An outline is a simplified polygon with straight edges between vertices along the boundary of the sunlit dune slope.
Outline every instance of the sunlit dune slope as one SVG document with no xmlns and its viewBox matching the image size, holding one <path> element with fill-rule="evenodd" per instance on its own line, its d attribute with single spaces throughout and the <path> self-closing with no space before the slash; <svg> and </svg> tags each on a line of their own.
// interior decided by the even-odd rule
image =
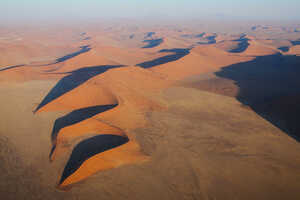
<svg viewBox="0 0 300 200">
<path fill-rule="evenodd" d="M 107 59 L 120 64 L 123 65 L 135 65 L 143 62 L 148 60 L 152 60 L 159 57 L 170 54 L 171 53 L 160 53 L 155 50 L 151 49 L 131 48 L 126 49 L 124 48 L 118 48 L 116 47 L 108 46 L 96 45 L 95 50 L 99 56 L 105 57 Z"/>
<path fill-rule="evenodd" d="M 226 40 L 228 41 L 223 41 L 219 42 L 215 45 L 216 47 L 225 51 L 229 52 L 237 48 L 238 48 L 238 46 L 239 42 L 237 41 L 230 41 Z"/>
<path fill-rule="evenodd" d="M 217 48 L 211 45 L 202 45 L 196 47 L 191 50 L 189 54 L 182 58 L 176 61 L 160 65 L 151 69 L 152 71 L 160 73 L 165 75 L 171 79 L 175 79 L 179 80 L 187 77 L 192 75 L 199 74 L 216 71 L 217 70 L 224 66 L 239 62 L 247 61 L 253 59 L 252 57 L 247 57 L 228 53 Z"/>
<path fill-rule="evenodd" d="M 122 163 L 129 163 L 146 159 L 139 151 L 138 146 L 134 139 L 128 131 L 132 130 L 139 127 L 143 127 L 147 123 L 145 117 L 147 112 L 154 110 L 159 110 L 164 109 L 163 102 L 157 101 L 155 97 L 160 90 L 169 86 L 172 82 L 162 79 L 164 78 L 150 71 L 137 67 L 122 67 L 124 68 L 112 69 L 87 81 L 81 85 L 45 105 L 38 110 L 38 112 L 54 110 L 77 109 L 98 105 L 117 104 L 116 107 L 96 115 L 79 123 L 65 127 L 58 132 L 53 144 L 55 148 L 50 158 L 52 160 L 64 150 L 64 144 L 71 143 L 73 139 L 91 133 L 108 134 L 119 135 L 125 137 L 129 137 L 130 142 L 110 151 L 114 157 L 116 152 L 120 152 L 123 160 Z M 102 161 L 107 160 L 105 155 L 110 153 L 104 153 L 104 158 L 101 155 L 92 157 L 85 161 L 81 167 L 60 185 L 63 186 L 76 182 L 88 176 L 92 173 L 114 167 L 116 167 L 121 164 L 117 160 L 122 158 L 113 157 L 117 161 Z M 93 167 L 93 170 L 89 169 L 90 163 L 99 162 L 98 167 Z"/>
<path fill-rule="evenodd" d="M 96 155 L 88 159 L 71 175 L 65 179 L 61 180 L 61 181 L 58 187 L 63 189 L 65 187 L 78 182 L 90 176 L 99 171 L 107 170 L 113 168 L 128 164 L 142 163 L 150 159 L 142 153 L 141 153 L 139 145 L 136 142 L 130 141 L 129 142 L 115 148 Z"/>
<path fill-rule="evenodd" d="M 300 62 L 299 57 L 294 55 L 290 55 L 274 54 L 275 55 L 261 56 L 250 61 L 238 63 L 221 68 L 220 70 L 213 73 L 200 75 L 187 78 L 183 82 L 188 87 L 193 87 L 198 89 L 220 94 L 237 98 L 242 103 L 249 108 L 253 109 L 258 114 L 291 136 L 299 139 L 299 125 L 295 121 L 295 113 L 299 112 L 300 107 L 295 102 L 300 93 L 299 87 L 300 83 L 298 76 L 300 70 L 298 66 Z"/>
<path fill-rule="evenodd" d="M 97 50 L 93 49 L 91 49 L 91 50 L 85 53 L 79 55 L 69 60 L 65 61 L 59 69 L 52 72 L 59 73 L 66 72 L 70 72 L 84 67 L 98 66 L 105 65 L 120 65 L 120 64 L 111 60 L 104 58 L 106 57 L 101 56 L 101 52 L 97 52 Z"/>
<path fill-rule="evenodd" d="M 162 88 L 166 87 L 172 83 L 164 78 L 164 77 L 159 74 L 137 67 L 120 67 L 122 68 L 111 69 L 90 79 L 73 89 L 58 97 L 39 109 L 37 112 L 55 110 L 67 110 L 92 106 L 95 105 L 120 104 L 120 105 L 129 103 L 132 101 L 139 106 L 144 106 L 143 101 L 143 95 L 151 99 L 151 92 L 158 91 Z M 81 76 L 77 76 L 79 82 L 80 80 Z M 81 95 L 83 91 L 87 95 Z"/>
<path fill-rule="evenodd" d="M 274 46 L 272 49 L 272 47 L 264 45 L 264 44 L 258 42 L 258 41 L 251 39 L 247 42 L 249 42 L 249 46 L 248 47 L 245 51 L 241 53 L 241 55 L 246 56 L 262 56 L 275 54 L 279 52 Z"/>
<path fill-rule="evenodd" d="M 49 71 L 55 70 L 59 68 L 60 68 L 61 64 L 54 64 L 52 65 L 47 66 L 39 65 L 35 66 L 31 65 L 23 65 L 11 67 L 7 69 L 0 70 L 0 82 L 25 82 L 33 80 L 43 80 L 56 79 L 56 80 L 66 75 L 65 74 L 49 73 Z"/>
<path fill-rule="evenodd" d="M 46 63 L 58 58 L 62 55 L 65 55 L 75 51 L 78 46 L 82 45 L 86 45 L 80 41 L 81 38 L 79 34 L 74 33 L 73 30 L 68 30 L 67 28 L 63 28 L 58 31 L 54 29 L 48 29 L 31 28 L 33 29 L 27 28 L 29 29 L 18 29 L 9 31 L 0 35 L 0 69 L 4 67 L 19 65 L 24 64 L 42 63 Z"/>
<path fill-rule="evenodd" d="M 287 54 L 294 55 L 298 55 L 299 57 L 300 53 L 300 45 L 296 45 L 296 46 L 291 47 L 287 53 Z"/>
</svg>

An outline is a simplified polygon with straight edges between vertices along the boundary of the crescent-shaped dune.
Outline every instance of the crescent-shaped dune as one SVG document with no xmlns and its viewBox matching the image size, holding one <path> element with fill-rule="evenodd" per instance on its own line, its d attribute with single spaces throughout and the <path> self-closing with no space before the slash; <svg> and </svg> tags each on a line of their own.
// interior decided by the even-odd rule
<svg viewBox="0 0 300 200">
<path fill-rule="evenodd" d="M 149 160 L 149 158 L 141 153 L 139 147 L 135 142 L 130 141 L 126 143 L 115 148 L 96 155 L 84 161 L 80 167 L 76 171 L 66 178 L 62 178 L 58 187 L 62 189 L 67 186 L 78 182 L 88 177 L 97 172 L 121 166 L 127 164 L 140 163 Z M 76 151 L 76 146 L 75 149 Z"/>
<path fill-rule="evenodd" d="M 138 67 L 123 67 L 121 68 L 111 69 L 86 81 L 82 84 L 68 92 L 44 105 L 37 110 L 37 113 L 41 112 L 59 110 L 71 110 L 89 107 L 99 105 L 117 104 L 116 107 L 100 113 L 85 120 L 72 124 L 61 129 L 57 133 L 53 143 L 53 147 L 50 156 L 50 160 L 54 160 L 59 155 L 65 151 L 64 146 L 75 139 L 82 136 L 95 133 L 102 134 L 111 134 L 129 137 L 130 142 L 119 150 L 116 149 L 117 154 L 112 153 L 116 160 L 120 159 L 116 155 L 124 156 L 122 163 L 128 163 L 142 161 L 146 158 L 139 151 L 138 145 L 133 137 L 127 132 L 135 128 L 145 126 L 145 115 L 148 111 L 163 109 L 163 105 L 152 97 L 163 88 L 168 87 L 172 82 L 164 79 L 161 75 L 152 72 Z M 90 164 L 84 164 L 87 162 L 95 163 L 95 160 L 99 160 L 98 168 L 94 167 L 94 173 L 105 169 L 120 166 L 112 163 L 108 165 L 109 161 L 106 161 L 108 167 L 103 167 L 102 162 L 103 159 L 101 155 L 95 157 L 91 157 L 88 161 L 84 161 L 82 165 L 75 174 L 74 177 L 78 176 L 82 178 L 66 178 L 66 181 L 62 182 L 61 187 L 78 181 L 92 174 L 89 168 Z M 125 154 L 129 157 L 127 162 Z M 141 84 L 136 85 L 136 81 Z M 109 156 L 109 153 L 103 154 Z M 89 95 L 81 95 L 83 93 Z M 137 154 L 137 158 L 133 157 Z"/>
</svg>

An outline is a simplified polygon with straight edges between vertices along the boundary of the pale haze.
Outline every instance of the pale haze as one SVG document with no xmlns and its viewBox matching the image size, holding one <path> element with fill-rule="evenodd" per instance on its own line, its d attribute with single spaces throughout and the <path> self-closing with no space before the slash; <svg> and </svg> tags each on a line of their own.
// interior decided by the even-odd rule
<svg viewBox="0 0 300 200">
<path fill-rule="evenodd" d="M 97 18 L 135 18 L 139 19 L 148 18 L 179 18 L 183 19 L 207 17 L 215 17 L 233 19 L 277 20 L 296 20 L 300 19 L 300 1 L 296 0 L 288 0 L 284 1 L 276 0 L 247 0 L 243 1 L 233 0 L 212 0 L 208 1 L 194 0 L 150 0 L 146 1 L 136 0 L 112 0 L 108 1 L 100 0 L 46 0 L 42 1 L 38 0 L 2 0 L 0 3 L 0 21 L 45 20 L 61 20 L 65 19 L 70 20 Z"/>
</svg>

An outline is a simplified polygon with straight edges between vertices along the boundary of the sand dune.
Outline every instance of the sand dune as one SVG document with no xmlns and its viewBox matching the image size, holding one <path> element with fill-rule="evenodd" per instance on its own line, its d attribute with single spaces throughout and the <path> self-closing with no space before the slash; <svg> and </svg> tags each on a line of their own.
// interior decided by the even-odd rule
<svg viewBox="0 0 300 200">
<path fill-rule="evenodd" d="M 167 63 L 156 67 L 150 70 L 164 74 L 171 79 L 182 79 L 192 75 L 206 73 L 215 71 L 219 69 L 223 66 L 226 66 L 238 62 L 246 61 L 254 58 L 249 57 L 232 54 L 223 51 L 210 45 L 203 45 L 193 48 L 191 51 L 191 53 L 177 61 Z"/>
<path fill-rule="evenodd" d="M 138 67 L 125 67 L 117 69 L 112 69 L 92 78 L 81 85 L 60 96 L 39 108 L 37 112 L 57 110 L 71 110 L 99 105 L 117 104 L 117 107 L 100 113 L 88 119 L 76 123 L 59 130 L 53 144 L 53 148 L 50 158 L 52 160 L 62 152 L 66 143 L 71 143 L 74 139 L 86 134 L 98 132 L 102 134 L 108 134 L 119 135 L 129 137 L 130 142 L 122 146 L 121 150 L 116 149 L 116 153 L 120 151 L 120 155 L 123 159 L 122 163 L 127 163 L 136 162 L 139 160 L 143 161 L 145 159 L 139 151 L 138 145 L 129 133 L 123 133 L 139 127 L 143 127 L 146 124 L 145 117 L 146 112 L 153 110 L 160 110 L 163 106 L 152 97 L 157 90 L 167 87 L 170 83 L 159 76 Z M 83 162 L 83 164 L 74 175 L 74 179 L 72 174 L 69 179 L 67 176 L 65 181 L 61 182 L 61 187 L 78 181 L 98 171 L 119 166 L 121 164 L 114 164 L 114 161 L 103 163 L 102 159 L 107 160 L 105 156 L 103 157 L 99 155 L 98 157 L 93 157 Z M 89 167 L 89 162 L 94 164 L 99 161 L 98 167 L 92 172 Z M 114 156 L 116 160 L 122 159 L 116 156 L 114 150 L 110 150 L 114 153 L 110 156 Z M 81 96 L 83 92 L 90 95 Z M 126 162 L 126 153 L 129 156 Z M 102 167 L 102 163 L 108 167 Z M 141 82 L 137 86 L 136 82 Z"/>
<path fill-rule="evenodd" d="M 288 102 L 294 102 L 294 96 L 297 96 L 300 91 L 297 86 L 300 84 L 296 75 L 298 71 L 299 59 L 297 56 L 292 56 L 277 54 L 276 55 L 262 56 L 250 61 L 239 63 L 224 67 L 213 74 L 204 74 L 200 76 L 196 76 L 186 79 L 187 84 L 193 87 L 199 88 L 199 89 L 237 98 L 240 101 L 254 110 L 260 115 L 289 134 L 292 135 L 298 135 L 298 125 L 293 123 L 294 112 L 300 108 L 293 103 Z M 282 109 L 282 112 L 278 112 L 277 107 Z M 280 101 L 283 97 L 284 101 Z M 290 116 L 286 114 L 290 112 Z"/>
<path fill-rule="evenodd" d="M 299 128 L 297 120 L 299 91 L 298 71 L 299 61 L 297 39 L 299 35 L 290 27 L 259 25 L 247 26 L 241 34 L 240 28 L 225 33 L 203 30 L 195 25 L 188 28 L 169 26 L 150 27 L 108 24 L 102 25 L 98 27 L 85 25 L 79 28 L 62 28 L 61 33 L 49 30 L 49 36 L 39 30 L 18 34 L 9 31 L 0 33 L 7 37 L 0 39 L 0 91 L 3 95 L 1 107 L 3 114 L 0 124 L 0 143 L 6 144 L 0 150 L 6 180 L 15 176 L 7 168 L 14 170 L 16 175 L 31 180 L 29 184 L 24 184 L 23 189 L 12 195 L 25 197 L 22 192 L 34 194 L 39 193 L 46 198 L 64 199 L 85 198 L 92 199 L 99 195 L 104 199 L 294 199 L 300 198 L 299 187 Z M 17 163 L 7 158 L 6 148 L 13 153 L 13 158 L 21 161 Z M 55 183 L 60 190 L 75 188 L 63 194 L 54 190 Z M 15 185 L 4 182 L 0 188 L 10 188 Z M 38 172 L 33 175 L 26 172 Z M 15 166 L 22 165 L 22 170 Z"/>
<path fill-rule="evenodd" d="M 243 55 L 248 56 L 261 56 L 270 55 L 278 53 L 278 50 L 272 48 L 268 46 L 266 46 L 254 40 L 252 40 L 250 39 L 248 48 L 243 52 L 242 53 Z"/>
<path fill-rule="evenodd" d="M 300 53 L 300 45 L 296 45 L 296 46 L 291 47 L 287 53 L 288 54 L 295 55 L 299 55 Z"/>
<path fill-rule="evenodd" d="M 70 72 L 76 70 L 77 70 L 83 67 L 87 67 L 105 65 L 119 65 L 119 64 L 106 58 L 101 56 L 96 50 L 92 49 L 91 51 L 75 57 L 63 63 L 63 64 L 58 70 L 52 71 L 55 73 Z"/>
<path fill-rule="evenodd" d="M 145 118 L 142 113 L 162 107 L 160 104 L 149 101 L 149 94 L 153 94 L 153 91 L 160 90 L 168 86 L 173 83 L 164 79 L 182 79 L 192 75 L 215 71 L 225 66 L 238 62 L 250 60 L 254 58 L 247 56 L 255 49 L 259 48 L 257 44 L 250 43 L 250 49 L 242 53 L 244 56 L 236 56 L 232 53 L 228 53 L 211 46 L 204 47 L 200 46 L 193 49 L 190 54 L 176 61 L 163 64 L 151 69 L 154 73 L 148 71 L 137 67 L 123 67 L 114 69 L 110 69 L 102 74 L 93 77 L 77 87 L 59 97 L 44 105 L 39 111 L 86 108 L 97 105 L 118 104 L 116 108 L 96 115 L 91 118 L 105 122 L 104 125 L 98 124 L 99 128 L 103 128 L 105 134 L 105 126 L 109 125 L 113 125 L 111 128 L 107 127 L 108 131 L 112 131 L 113 135 L 125 135 L 129 136 L 129 144 L 123 144 L 121 149 L 128 153 L 129 158 L 121 162 L 128 163 L 145 160 L 142 155 L 135 140 L 130 134 L 123 133 L 121 130 L 125 130 L 129 131 L 139 127 L 143 127 L 145 123 Z M 90 171 L 90 165 L 84 163 L 102 163 L 103 156 L 94 156 L 83 162 L 82 166 L 66 178 L 60 183 L 61 187 L 75 183 L 99 171 L 119 166 L 112 163 L 103 164 L 104 167 L 94 168 L 94 171 Z M 52 160 L 62 149 L 62 144 L 70 141 L 74 138 L 85 133 L 80 131 L 75 134 L 67 129 L 57 132 L 60 139 L 56 140 L 53 152 L 51 156 Z M 96 121 L 88 120 L 91 122 L 84 122 L 69 127 L 70 130 L 80 130 L 85 123 L 92 125 Z M 123 147 L 132 143 L 135 147 L 135 151 L 129 154 L 127 148 Z M 135 120 L 131 121 L 126 120 L 121 113 L 126 113 L 126 115 Z M 206 68 L 200 68 L 199 62 L 203 58 L 202 67 L 205 62 Z M 258 53 L 273 53 L 273 51 L 268 51 L 263 49 Z M 133 160 L 132 154 L 141 155 L 140 159 L 136 158 Z M 213 58 L 216 56 L 221 59 L 219 63 Z M 113 127 L 118 127 L 119 131 L 114 133 Z M 84 97 L 80 96 L 83 92 L 90 95 Z M 181 67 L 187 65 L 191 68 L 189 69 Z M 147 91 L 147 95 L 143 94 L 142 90 Z M 136 86 L 136 82 L 140 82 L 140 86 Z M 142 125 L 138 125 L 134 122 L 138 122 Z M 115 153 L 115 150 L 108 150 Z M 165 74 L 161 77 L 159 74 Z M 172 70 L 167 68 L 168 65 Z M 180 68 L 176 68 L 176 64 Z M 112 96 L 115 96 L 113 101 Z M 78 100 L 75 103 L 74 99 Z M 186 62 L 186 64 L 181 63 Z M 80 80 L 75 81 L 80 82 Z"/>
</svg>

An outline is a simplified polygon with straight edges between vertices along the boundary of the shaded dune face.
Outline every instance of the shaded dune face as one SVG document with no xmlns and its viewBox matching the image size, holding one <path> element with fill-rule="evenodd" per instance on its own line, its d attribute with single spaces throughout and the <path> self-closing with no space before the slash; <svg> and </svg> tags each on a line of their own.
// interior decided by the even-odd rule
<svg viewBox="0 0 300 200">
<path fill-rule="evenodd" d="M 245 56 L 242 54 L 234 53 L 230 53 L 217 48 L 213 45 L 201 45 L 191 49 L 188 54 L 180 59 L 173 62 L 164 63 L 150 70 L 152 71 L 166 75 L 169 78 L 175 80 L 181 80 L 190 76 L 200 74 L 217 71 L 222 67 L 231 64 L 251 60 L 254 58 L 249 56 Z"/>
<path fill-rule="evenodd" d="M 283 55 L 279 53 L 277 54 L 258 57 L 250 61 L 238 63 L 223 67 L 218 71 L 214 73 L 215 77 L 209 78 L 205 78 L 205 80 L 200 80 L 190 84 L 190 86 L 203 90 L 223 95 L 235 97 L 244 105 L 250 108 L 262 117 L 292 137 L 299 141 L 299 132 L 300 130 L 299 123 L 296 122 L 297 114 L 300 110 L 300 106 L 296 102 L 300 95 L 300 82 L 298 76 L 299 72 L 300 60 L 298 56 Z"/>
<path fill-rule="evenodd" d="M 210 35 L 211 34 L 205 35 L 206 34 L 202 35 L 200 33 L 200 36 L 202 36 L 197 38 L 202 38 L 202 41 L 197 43 L 200 44 L 214 44 L 216 43 L 216 39 L 217 35 L 216 34 Z"/>
<path fill-rule="evenodd" d="M 87 67 L 79 69 L 75 71 L 65 73 L 63 73 L 68 75 L 66 76 L 59 81 L 55 86 L 47 95 L 42 101 L 36 109 L 35 112 L 39 111 L 42 107 L 54 100 L 58 98 L 68 92 L 79 86 L 88 80 L 100 74 L 101 74 L 110 69 L 115 68 L 122 67 L 119 65 L 115 65 L 117 66 L 103 66 Z"/>
<path fill-rule="evenodd" d="M 234 53 L 239 53 L 243 52 L 247 49 L 250 44 L 248 43 L 249 39 L 247 38 L 243 38 L 236 40 L 232 40 L 238 42 L 238 44 L 236 48 L 230 50 L 229 52 Z"/>
<path fill-rule="evenodd" d="M 58 184 L 61 184 L 71 175 L 80 168 L 80 167 L 85 161 L 94 156 L 98 154 L 109 150 L 115 148 L 128 142 L 130 140 L 126 137 L 125 137 L 114 135 L 100 135 L 93 137 L 83 141 L 78 144 L 74 149 L 66 165 L 60 180 Z"/>
<path fill-rule="evenodd" d="M 155 59 L 151 61 L 147 61 L 136 65 L 138 66 L 147 69 L 147 68 L 151 68 L 160 65 L 170 62 L 172 62 L 178 60 L 182 58 L 190 53 L 190 50 L 188 49 L 164 49 L 159 51 L 162 53 L 165 52 L 170 52 L 175 54 L 169 55 Z"/>
<path fill-rule="evenodd" d="M 192 39 L 195 38 L 201 38 L 206 34 L 204 31 L 203 33 L 197 34 L 182 34 L 181 37 L 186 38 Z"/>
<path fill-rule="evenodd" d="M 224 51 L 231 53 L 242 53 L 247 50 L 247 49 L 250 44 L 248 41 L 250 41 L 250 40 L 246 34 L 241 34 L 239 35 L 223 35 L 217 36 L 216 41 L 217 39 L 216 44 L 214 44 L 215 47 Z"/>
<path fill-rule="evenodd" d="M 100 171 L 106 170 L 128 164 L 139 163 L 150 160 L 140 152 L 137 143 L 130 141 L 127 137 L 123 137 L 114 135 L 99 135 L 99 136 L 91 138 L 82 142 L 77 145 L 72 153 L 59 183 L 58 188 L 63 190 L 69 188 L 72 184 L 77 183 L 96 173 Z"/>
<path fill-rule="evenodd" d="M 150 38 L 157 33 L 153 32 L 149 32 L 145 34 L 144 39 Z"/>
<path fill-rule="evenodd" d="M 116 135 L 123 136 L 125 137 L 126 135 L 123 130 L 117 127 L 113 126 L 111 126 L 105 123 L 98 120 L 97 117 L 92 117 L 87 119 L 86 119 L 77 123 L 76 124 L 65 127 L 61 130 L 55 139 L 55 143 L 53 143 L 51 151 L 49 157 L 50 161 L 54 161 L 57 157 L 61 156 L 64 152 L 68 151 L 69 145 L 71 145 L 79 139 L 85 138 L 91 135 L 97 135 L 94 133 L 99 132 L 101 132 L 101 134 L 112 134 Z"/>
<path fill-rule="evenodd" d="M 291 47 L 285 46 L 281 46 L 283 47 L 279 47 L 278 49 L 284 52 L 288 52 L 290 48 Z"/>
<path fill-rule="evenodd" d="M 55 63 L 53 64 L 56 64 L 62 62 L 63 62 L 79 55 L 83 53 L 85 53 L 91 50 L 90 46 L 88 45 L 84 45 L 86 46 L 82 46 L 79 48 L 81 49 L 76 52 L 69 54 L 57 59 Z"/>
<path fill-rule="evenodd" d="M 53 129 L 51 137 L 52 137 L 53 146 L 50 155 L 50 160 L 52 161 L 61 154 L 67 151 L 67 146 L 75 142 L 71 142 L 76 140 L 76 138 L 88 137 L 90 135 L 95 135 L 95 133 L 100 133 L 100 135 L 79 143 L 75 148 L 66 166 L 61 179 L 59 183 L 59 187 L 62 188 L 80 181 L 97 172 L 103 170 L 116 167 L 123 163 L 125 164 L 133 162 L 132 159 L 126 159 L 126 155 L 131 157 L 135 157 L 134 162 L 141 161 L 145 158 L 139 152 L 139 148 L 138 146 L 134 149 L 130 151 L 125 146 L 125 149 L 118 150 L 120 155 L 115 155 L 113 159 L 102 161 L 102 153 L 115 148 L 129 141 L 128 136 L 119 128 L 113 125 L 107 124 L 106 120 L 103 121 L 96 116 L 102 116 L 102 115 L 118 106 L 118 104 L 114 104 L 112 105 L 102 105 L 79 109 L 72 112 L 56 120 Z M 131 140 L 129 147 L 137 145 L 133 138 Z M 120 156 L 125 160 L 121 163 L 116 161 L 121 160 Z M 90 162 L 94 163 L 91 170 Z"/>
<path fill-rule="evenodd" d="M 162 42 L 163 44 L 163 39 L 161 38 L 157 39 L 145 40 L 142 42 L 149 43 L 141 48 L 151 48 L 159 46 Z"/>
<path fill-rule="evenodd" d="M 58 156 L 65 153 L 79 139 L 85 138 L 94 135 L 101 134 L 101 138 L 107 138 L 103 135 L 114 135 L 106 140 L 117 137 L 115 138 L 126 138 L 129 142 L 121 148 L 117 148 L 120 144 L 116 141 L 112 140 L 111 147 L 101 151 L 101 145 L 95 149 L 87 149 L 86 153 L 91 156 L 85 159 L 73 156 L 71 156 L 58 187 L 62 188 L 80 181 L 97 172 L 126 164 L 142 162 L 149 159 L 140 152 L 140 147 L 133 137 L 124 130 L 132 129 L 144 123 L 143 115 L 147 110 L 158 109 L 160 108 L 159 104 L 152 102 L 143 96 L 148 93 L 165 87 L 165 81 L 158 76 L 149 71 L 136 67 L 106 66 L 100 66 L 98 67 L 87 67 L 71 72 L 71 74 L 62 78 L 46 96 L 39 106 L 37 107 L 36 112 L 56 110 L 75 109 L 68 114 L 56 120 L 54 124 L 51 137 L 53 145 L 50 154 L 50 161 L 54 161 Z M 146 90 L 140 94 L 138 88 Z M 136 83 L 143 80 L 138 87 Z M 96 138 L 94 145 L 98 143 Z M 128 119 L 124 116 L 130 116 Z M 78 144 L 80 148 L 83 145 Z M 73 163 L 77 163 L 76 167 Z M 76 153 L 71 155 L 78 155 Z"/>
<path fill-rule="evenodd" d="M 256 112 L 276 126 L 280 128 L 287 133 L 299 139 L 300 135 L 299 136 L 300 127 L 293 119 L 297 118 L 296 115 L 300 110 L 300 106 L 296 104 L 291 104 L 294 98 L 299 99 L 297 98 L 300 94 L 300 82 L 298 76 L 300 72 L 300 59 L 296 56 L 282 56 L 281 54 L 259 57 L 252 61 L 244 63 L 235 64 L 224 68 L 220 71 L 216 72 L 216 76 L 228 79 L 233 80 L 235 85 L 239 88 L 239 92 L 236 98 L 244 104 L 249 106 Z M 279 100 L 283 97 L 288 97 L 292 100 Z M 288 117 L 286 113 L 290 113 Z"/>
<path fill-rule="evenodd" d="M 230 53 L 241 53 L 247 50 L 249 43 L 248 44 L 249 39 L 245 38 L 236 40 L 228 41 L 224 41 L 220 42 L 215 45 L 217 48 L 221 49 Z"/>
<path fill-rule="evenodd" d="M 287 40 L 286 44 L 279 46 L 278 49 L 285 53 L 289 52 L 290 50 L 294 48 L 299 48 L 296 46 L 300 46 L 300 40 Z"/>
<path fill-rule="evenodd" d="M 62 57 L 58 58 L 53 62 L 44 64 L 34 64 L 36 63 L 24 64 L 16 65 L 3 68 L 0 69 L 0 71 L 3 71 L 17 68 L 27 66 L 34 66 L 39 67 L 53 65 L 61 63 L 73 58 L 81 54 L 83 54 L 90 51 L 92 48 L 91 49 L 89 45 L 84 45 L 86 46 L 81 46 L 79 50 L 75 52 L 68 54 Z"/>
<path fill-rule="evenodd" d="M 117 127 L 113 126 L 101 121 L 100 119 L 97 119 L 97 116 L 102 115 L 101 114 L 113 109 L 119 105 L 117 103 L 112 105 L 101 105 L 84 108 L 79 109 L 73 111 L 66 115 L 62 117 L 57 119 L 54 124 L 51 136 L 52 140 L 52 148 L 49 157 L 51 162 L 69 148 L 65 146 L 71 145 L 75 141 L 82 138 L 87 137 L 91 135 L 96 135 L 93 133 L 101 132 L 101 134 L 112 134 L 127 137 L 123 130 L 122 130 Z"/>
<path fill-rule="evenodd" d="M 0 71 L 3 71 L 12 69 L 25 66 L 24 64 L 20 64 L 22 65 L 17 65 L 5 67 L 6 68 L 1 68 Z"/>
<path fill-rule="evenodd" d="M 104 105 L 96 106 L 85 108 L 80 109 L 73 111 L 70 113 L 56 120 L 54 124 L 51 136 L 53 145 L 54 144 L 56 144 L 56 140 L 59 132 L 60 132 L 60 130 L 68 126 L 70 126 L 85 120 L 94 116 L 98 114 L 106 111 L 112 109 L 118 105 L 116 104 L 113 105 Z"/>
<path fill-rule="evenodd" d="M 300 40 L 293 40 L 295 41 L 291 41 L 292 45 L 297 46 L 295 45 L 300 45 Z"/>
<path fill-rule="evenodd" d="M 101 144 L 97 147 L 97 139 L 94 141 L 91 137 L 95 145 L 94 149 L 86 148 L 86 155 L 84 159 L 78 156 L 78 152 L 83 151 L 81 147 L 86 145 L 80 143 L 75 148 L 69 160 L 59 183 L 59 188 L 64 188 L 78 182 L 99 171 L 117 167 L 120 165 L 146 161 L 148 158 L 140 152 L 140 147 L 133 137 L 123 130 L 131 129 L 138 126 L 125 120 L 124 115 L 131 116 L 132 119 L 136 119 L 135 123 L 139 123 L 144 120 L 142 116 L 138 117 L 137 113 L 160 108 L 138 93 L 144 90 L 148 93 L 153 90 L 161 90 L 167 86 L 160 77 L 154 78 L 155 73 L 137 67 L 106 66 L 89 67 L 70 72 L 71 74 L 61 79 L 53 89 L 49 93 L 38 107 L 37 111 L 61 110 L 71 105 L 73 109 L 78 109 L 56 120 L 52 132 L 52 137 L 53 145 L 50 155 L 51 161 L 68 150 L 65 146 L 72 145 L 77 138 L 87 137 L 100 132 L 102 138 L 106 135 L 111 135 L 122 138 L 128 138 L 128 143 L 120 145 L 117 141 L 115 145 L 113 140 L 110 148 L 101 151 Z M 150 61 L 150 64 L 142 65 L 145 68 L 173 62 L 189 54 L 190 49 L 166 49 L 159 51 L 163 53 L 170 52 L 175 55 L 166 56 L 154 61 Z M 108 95 L 100 91 L 109 91 L 116 102 L 114 105 L 103 104 L 103 98 Z M 75 104 L 73 100 L 78 99 L 78 95 L 87 94 L 86 98 L 92 99 L 89 104 L 85 104 L 82 97 Z M 120 116 L 120 119 L 111 119 L 116 116 Z M 138 80 L 142 85 L 135 85 Z M 95 94 L 103 94 L 98 96 Z M 106 157 L 110 157 L 108 161 Z M 54 96 L 55 98 L 48 98 Z M 111 157 L 115 155 L 113 159 Z"/>
</svg>

